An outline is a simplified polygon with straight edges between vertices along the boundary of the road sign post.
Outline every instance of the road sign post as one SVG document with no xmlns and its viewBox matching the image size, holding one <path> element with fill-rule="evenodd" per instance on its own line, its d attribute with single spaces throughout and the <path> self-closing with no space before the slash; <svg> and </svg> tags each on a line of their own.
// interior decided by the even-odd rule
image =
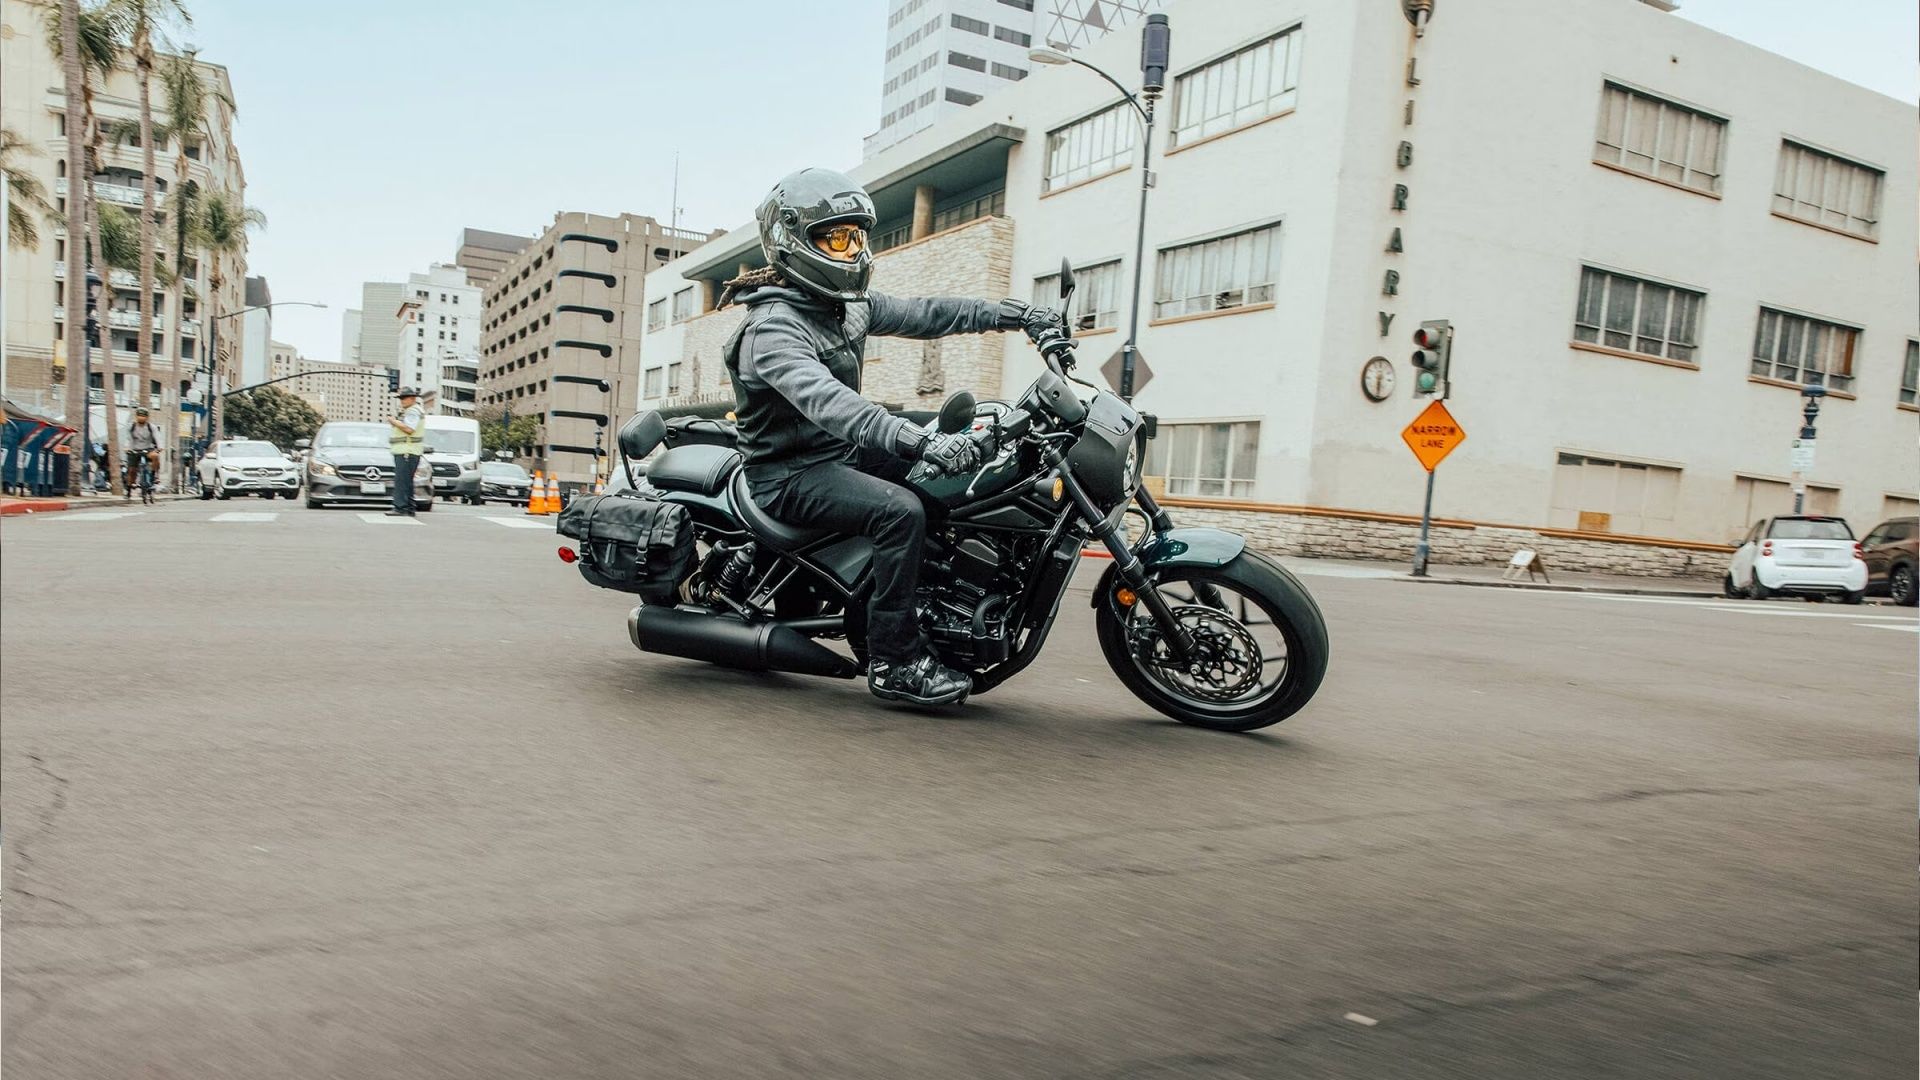
<svg viewBox="0 0 1920 1080">
<path fill-rule="evenodd" d="M 1420 530 L 1411 574 L 1417 577 L 1427 576 L 1430 551 L 1429 537 L 1435 473 L 1437 465 L 1466 439 L 1466 434 L 1450 414 L 1443 401 L 1435 399 L 1402 433 L 1403 439 L 1428 473 Z"/>
</svg>

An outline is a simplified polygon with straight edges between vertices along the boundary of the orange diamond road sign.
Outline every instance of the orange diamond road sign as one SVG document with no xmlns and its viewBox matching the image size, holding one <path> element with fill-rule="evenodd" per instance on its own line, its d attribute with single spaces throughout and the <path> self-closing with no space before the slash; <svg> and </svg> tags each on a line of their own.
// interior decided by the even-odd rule
<svg viewBox="0 0 1920 1080">
<path fill-rule="evenodd" d="M 1466 438 L 1466 434 L 1449 412 L 1442 401 L 1436 399 L 1411 423 L 1402 431 L 1402 437 L 1426 470 L 1430 472 Z"/>
</svg>

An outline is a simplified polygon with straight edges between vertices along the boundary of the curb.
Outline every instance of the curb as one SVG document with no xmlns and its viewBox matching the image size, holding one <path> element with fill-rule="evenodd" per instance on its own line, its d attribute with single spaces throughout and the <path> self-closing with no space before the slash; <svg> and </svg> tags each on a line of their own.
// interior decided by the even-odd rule
<svg viewBox="0 0 1920 1080">
<path fill-rule="evenodd" d="M 69 500 L 45 498 L 14 498 L 10 497 L 0 501 L 0 515 L 28 515 L 38 513 L 55 512 L 69 510 L 72 504 Z"/>
<path fill-rule="evenodd" d="M 1600 586 L 1538 584 L 1525 582 L 1452 578 L 1416 578 L 1409 575 L 1399 579 L 1412 583 L 1433 584 L 1570 593 L 1590 593 L 1684 598 L 1689 599 L 1719 599 L 1723 596 L 1716 591 Z"/>
</svg>

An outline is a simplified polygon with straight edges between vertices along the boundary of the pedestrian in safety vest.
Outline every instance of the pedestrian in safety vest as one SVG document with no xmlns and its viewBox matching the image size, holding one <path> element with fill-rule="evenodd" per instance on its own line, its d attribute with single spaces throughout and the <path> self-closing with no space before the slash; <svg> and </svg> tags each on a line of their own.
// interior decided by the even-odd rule
<svg viewBox="0 0 1920 1080">
<path fill-rule="evenodd" d="M 397 391 L 400 407 L 398 415 L 388 418 L 391 428 L 390 445 L 395 461 L 393 492 L 393 508 L 386 516 L 414 517 L 413 496 L 414 480 L 425 448 L 424 435 L 424 411 L 418 403 L 418 392 L 411 387 L 402 387 Z"/>
</svg>

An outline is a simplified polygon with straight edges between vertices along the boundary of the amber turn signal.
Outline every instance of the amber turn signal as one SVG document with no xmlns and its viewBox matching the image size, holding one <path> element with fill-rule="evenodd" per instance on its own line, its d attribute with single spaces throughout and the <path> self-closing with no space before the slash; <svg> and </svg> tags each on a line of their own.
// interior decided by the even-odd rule
<svg viewBox="0 0 1920 1080">
<path fill-rule="evenodd" d="M 1123 585 L 1115 589 L 1114 597 L 1118 604 L 1127 608 L 1134 606 L 1138 599 L 1137 594 L 1129 588 Z"/>
</svg>

